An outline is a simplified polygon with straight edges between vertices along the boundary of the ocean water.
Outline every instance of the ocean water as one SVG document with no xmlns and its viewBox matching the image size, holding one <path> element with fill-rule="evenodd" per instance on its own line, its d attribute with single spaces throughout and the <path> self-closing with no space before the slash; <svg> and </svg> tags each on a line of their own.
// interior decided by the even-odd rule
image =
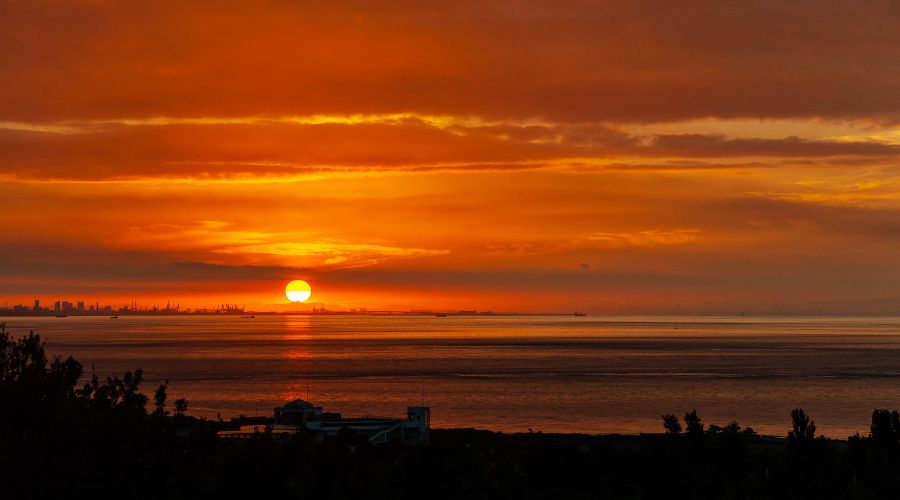
<svg viewBox="0 0 900 500">
<path fill-rule="evenodd" d="M 660 413 L 682 414 L 696 408 L 705 423 L 725 424 L 733 420 L 765 434 L 783 435 L 788 427 L 790 409 L 801 406 L 811 414 L 822 433 L 835 438 L 866 432 L 873 408 L 900 408 L 900 318 L 582 317 L 567 316 L 465 317 L 328 315 L 324 316 L 260 316 L 252 320 L 237 317 L 1 318 L 16 337 L 31 330 L 47 339 L 47 348 L 52 354 L 72 355 L 102 377 L 142 367 L 146 375 L 145 392 L 149 394 L 163 378 L 170 382 L 170 398 L 187 397 L 191 414 L 206 417 L 269 414 L 275 406 L 299 396 L 346 415 L 404 415 L 406 406 L 426 404 L 432 408 L 432 424 L 439 427 L 473 427 L 507 431 L 629 433 L 661 431 Z"/>
</svg>

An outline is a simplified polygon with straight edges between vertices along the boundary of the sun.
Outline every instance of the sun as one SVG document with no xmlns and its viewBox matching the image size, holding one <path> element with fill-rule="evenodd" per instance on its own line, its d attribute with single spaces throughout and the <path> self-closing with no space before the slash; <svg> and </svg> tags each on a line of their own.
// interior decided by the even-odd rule
<svg viewBox="0 0 900 500">
<path fill-rule="evenodd" d="M 292 302 L 297 302 L 302 303 L 309 299 L 311 295 L 311 287 L 306 281 L 300 280 L 294 280 L 287 284 L 285 291 L 287 298 Z"/>
</svg>

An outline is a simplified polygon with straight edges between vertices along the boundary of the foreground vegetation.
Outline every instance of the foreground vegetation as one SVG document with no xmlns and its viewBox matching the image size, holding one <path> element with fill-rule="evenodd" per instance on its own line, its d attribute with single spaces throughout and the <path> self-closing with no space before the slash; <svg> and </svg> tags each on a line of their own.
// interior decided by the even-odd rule
<svg viewBox="0 0 900 500">
<path fill-rule="evenodd" d="M 4 498 L 95 497 L 140 498 L 234 497 L 263 498 L 731 498 L 900 498 L 900 413 L 875 410 L 870 435 L 836 442 L 816 436 L 815 423 L 800 408 L 792 413 L 785 438 L 762 437 L 734 422 L 723 427 L 705 426 L 695 411 L 683 416 L 663 415 L 664 434 L 633 436 L 596 436 L 531 433 L 507 434 L 473 430 L 433 430 L 431 445 L 410 448 L 396 443 L 376 447 L 350 432 L 320 443 L 302 434 L 281 441 L 264 432 L 252 440 L 219 441 L 215 433 L 230 424 L 189 417 L 187 401 L 177 400 L 169 412 L 165 383 L 149 397 L 140 392 L 141 371 L 100 381 L 96 376 L 79 387 L 83 368 L 74 358 L 49 360 L 39 337 L 32 335 L 13 340 L 0 325 L 0 488 Z"/>
</svg>

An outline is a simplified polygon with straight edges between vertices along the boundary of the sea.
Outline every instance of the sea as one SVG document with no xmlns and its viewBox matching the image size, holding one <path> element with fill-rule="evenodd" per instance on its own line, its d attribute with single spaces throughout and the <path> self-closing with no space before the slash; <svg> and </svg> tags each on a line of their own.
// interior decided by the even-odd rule
<svg viewBox="0 0 900 500">
<path fill-rule="evenodd" d="M 344 415 L 404 416 L 407 406 L 430 406 L 432 427 L 487 429 L 508 432 L 642 433 L 662 431 L 661 414 L 681 415 L 695 408 L 704 423 L 722 425 L 733 421 L 767 435 L 785 435 L 790 424 L 789 411 L 800 406 L 816 421 L 819 432 L 835 439 L 868 432 L 871 413 L 876 408 L 900 409 L 900 318 L 800 317 L 724 317 L 490 316 L 330 315 L 216 316 L 29 317 L 0 319 L 15 337 L 32 331 L 44 338 L 50 354 L 75 357 L 85 366 L 85 377 L 117 375 L 140 368 L 145 372 L 144 392 L 151 396 L 158 383 L 168 380 L 170 398 L 188 398 L 190 415 L 212 418 L 272 414 L 274 407 L 299 397 Z"/>
</svg>

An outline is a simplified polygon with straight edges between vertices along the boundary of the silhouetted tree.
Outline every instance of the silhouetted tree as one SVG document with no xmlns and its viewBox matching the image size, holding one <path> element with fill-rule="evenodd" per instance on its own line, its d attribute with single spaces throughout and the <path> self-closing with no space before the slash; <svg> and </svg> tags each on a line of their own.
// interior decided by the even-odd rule
<svg viewBox="0 0 900 500">
<path fill-rule="evenodd" d="M 726 435 L 734 437 L 742 435 L 742 429 L 740 425 L 736 421 L 732 421 L 723 428 L 722 431 Z"/>
<path fill-rule="evenodd" d="M 69 409 L 77 404 L 74 387 L 82 373 L 82 365 L 69 356 L 64 360 L 58 356 L 51 361 L 47 358 L 44 345 L 40 338 L 32 332 L 17 340 L 12 339 L 7 332 L 4 324 L 0 324 L 0 397 L 4 410 L 0 412 L 0 426 L 14 431 L 19 426 L 40 426 L 67 413 Z"/>
<path fill-rule="evenodd" d="M 101 413 L 115 414 L 131 418 L 141 418 L 147 415 L 146 408 L 147 396 L 139 392 L 141 382 L 143 378 L 143 372 L 140 368 L 132 372 L 126 372 L 121 379 L 116 376 L 107 377 L 106 382 L 102 384 L 94 373 L 90 382 L 84 385 L 82 389 L 76 391 L 76 395 L 93 411 Z"/>
<path fill-rule="evenodd" d="M 175 401 L 175 416 L 183 416 L 187 412 L 188 406 L 188 401 L 184 398 L 180 398 Z"/>
<path fill-rule="evenodd" d="M 785 496 L 796 498 L 839 498 L 844 496 L 837 486 L 839 470 L 837 451 L 830 447 L 827 440 L 820 436 L 816 436 L 816 424 L 802 408 L 797 408 L 791 411 L 791 427 L 787 435 L 785 450 L 785 458 L 786 474 L 784 480 Z"/>
<path fill-rule="evenodd" d="M 871 438 L 882 446 L 888 449 L 896 447 L 900 438 L 900 413 L 897 411 L 891 411 L 884 409 L 877 409 L 873 411 L 871 422 Z"/>
<path fill-rule="evenodd" d="M 674 435 L 680 434 L 682 431 L 682 427 L 678 419 L 675 415 L 671 414 L 665 414 L 661 416 L 663 421 L 663 426 L 667 434 Z"/>
<path fill-rule="evenodd" d="M 154 395 L 154 400 L 155 408 L 153 413 L 154 417 L 160 418 L 168 415 L 168 412 L 165 408 L 167 396 L 168 379 L 164 383 L 159 386 Z"/>
<path fill-rule="evenodd" d="M 158 479 L 171 473 L 173 465 L 186 447 L 174 434 L 163 432 L 167 426 L 152 425 L 146 409 L 148 398 L 140 392 L 143 371 L 126 372 L 121 378 L 112 375 L 102 382 L 95 373 L 81 388 L 76 388 L 82 372 L 82 365 L 72 358 L 55 357 L 51 362 L 46 355 L 44 342 L 34 333 L 12 340 L 4 325 L 0 325 L 0 399 L 4 407 L 0 414 L 0 468 L 3 478 L 3 494 L 12 498 L 40 498 L 66 495 L 80 497 L 87 492 L 120 490 L 123 497 L 147 496 L 144 490 L 138 495 L 134 489 L 139 483 L 151 488 L 162 488 L 166 482 Z M 157 410 L 164 411 L 165 383 L 154 396 Z M 187 405 L 184 401 L 176 406 L 184 423 L 193 422 L 196 428 L 198 420 L 186 420 Z M 211 430 L 196 442 L 207 443 Z"/>
<path fill-rule="evenodd" d="M 700 418 L 697 413 L 696 408 L 690 412 L 686 414 L 684 418 L 686 430 L 686 434 L 693 439 L 702 439 L 704 428 Z"/>
<path fill-rule="evenodd" d="M 815 436 L 816 426 L 814 421 L 800 408 L 795 408 L 791 413 L 792 427 L 788 434 L 788 441 L 804 442 L 813 440 Z"/>
</svg>

